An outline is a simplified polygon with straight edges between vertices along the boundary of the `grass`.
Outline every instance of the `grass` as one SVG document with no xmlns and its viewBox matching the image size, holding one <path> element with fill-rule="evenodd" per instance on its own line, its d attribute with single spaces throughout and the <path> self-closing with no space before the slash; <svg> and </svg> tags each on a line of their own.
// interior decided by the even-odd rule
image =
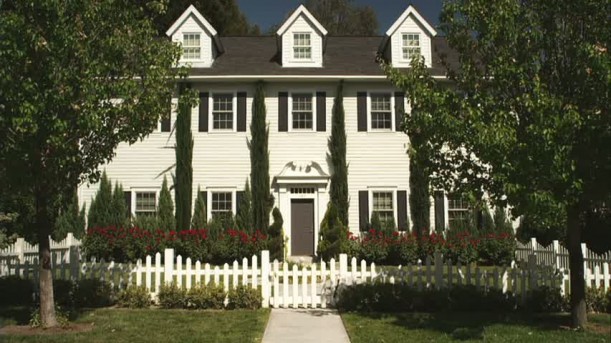
<svg viewBox="0 0 611 343">
<path fill-rule="evenodd" d="M 0 336 L 0 342 L 43 342 L 47 343 L 60 342 L 111 342 L 115 343 L 130 342 L 261 342 L 269 314 L 269 310 L 248 311 L 244 310 L 228 311 L 199 311 L 150 309 L 146 310 L 136 310 L 109 308 L 86 311 L 77 316 L 75 323 L 91 323 L 94 327 L 91 332 L 81 333 L 71 333 L 35 336 L 20 336 L 14 335 Z M 25 308 L 1 308 L 0 313 L 0 326 L 15 324 L 26 325 L 29 319 L 29 310 Z"/>
<path fill-rule="evenodd" d="M 517 342 L 524 343 L 531 342 L 535 343 L 550 342 L 611 342 L 611 316 L 607 314 L 589 315 L 589 323 L 586 329 L 582 331 L 575 331 L 568 329 L 569 314 L 559 314 L 537 315 L 517 314 L 505 315 L 493 313 L 425 313 L 379 314 L 343 313 L 342 318 L 352 343 L 375 342 L 450 342 L 454 341 L 477 342 Z"/>
</svg>

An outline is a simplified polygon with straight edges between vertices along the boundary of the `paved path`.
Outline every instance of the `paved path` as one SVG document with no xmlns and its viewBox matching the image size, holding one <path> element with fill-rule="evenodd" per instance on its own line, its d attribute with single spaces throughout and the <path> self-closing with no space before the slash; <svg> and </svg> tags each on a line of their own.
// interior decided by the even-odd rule
<svg viewBox="0 0 611 343">
<path fill-rule="evenodd" d="M 325 309 L 272 309 L 270 317 L 263 338 L 263 343 L 285 343 L 299 342 L 307 343 L 311 342 L 320 343 L 326 342 L 333 343 L 349 343 L 350 341 L 339 314 L 335 310 Z"/>
</svg>

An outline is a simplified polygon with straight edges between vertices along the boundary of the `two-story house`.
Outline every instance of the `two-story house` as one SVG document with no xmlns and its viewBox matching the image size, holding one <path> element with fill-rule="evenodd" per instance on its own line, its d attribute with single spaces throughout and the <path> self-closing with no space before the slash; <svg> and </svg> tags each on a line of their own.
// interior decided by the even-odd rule
<svg viewBox="0 0 611 343">
<path fill-rule="evenodd" d="M 329 200 L 329 167 L 327 142 L 331 132 L 331 112 L 338 83 L 344 79 L 344 100 L 347 149 L 349 200 L 349 228 L 356 234 L 375 210 L 382 219 L 392 217 L 400 229 L 404 229 L 408 220 L 409 177 L 408 136 L 398 128 L 402 113 L 396 113 L 395 106 L 401 103 L 408 112 L 410 107 L 403 94 L 390 83 L 376 62 L 376 55 L 381 54 L 396 67 L 407 68 L 413 55 L 421 55 L 435 77 L 446 78 L 438 56 L 449 51 L 445 39 L 437 36 L 435 29 L 410 5 L 382 37 L 332 37 L 304 6 L 297 8 L 278 30 L 275 36 L 245 37 L 220 37 L 204 16 L 191 5 L 167 31 L 167 35 L 182 46 L 183 54 L 180 62 L 191 66 L 188 81 L 199 91 L 200 105 L 192 109 L 193 153 L 193 189 L 200 187 L 205 196 L 209 218 L 220 212 L 237 211 L 238 200 L 250 174 L 249 133 L 255 84 L 260 80 L 265 81 L 267 117 L 269 127 L 270 175 L 275 203 L 283 215 L 289 255 L 311 255 L 315 253 L 320 224 Z M 122 182 L 130 209 L 134 215 L 155 211 L 164 171 L 175 163 L 174 138 L 170 131 L 177 115 L 173 111 L 169 120 L 160 121 L 158 129 L 141 142 L 131 145 L 121 144 L 113 161 L 104 167 L 112 180 Z M 432 201 L 431 224 L 440 221 L 447 227 L 449 220 L 465 211 L 460 201 L 450 201 L 442 196 Z M 79 193 L 81 203 L 87 205 L 98 190 L 96 184 L 80 186 Z"/>
</svg>

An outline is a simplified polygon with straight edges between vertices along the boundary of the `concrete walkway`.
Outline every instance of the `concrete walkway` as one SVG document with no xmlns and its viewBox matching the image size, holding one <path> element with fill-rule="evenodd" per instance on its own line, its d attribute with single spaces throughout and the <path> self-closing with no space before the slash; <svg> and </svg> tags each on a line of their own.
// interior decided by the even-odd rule
<svg viewBox="0 0 611 343">
<path fill-rule="evenodd" d="M 345 329 L 342 321 L 337 311 L 328 309 L 272 309 L 262 342 L 265 343 L 289 343 L 293 342 L 316 343 L 328 342 L 339 343 L 350 343 L 349 338 Z"/>
</svg>

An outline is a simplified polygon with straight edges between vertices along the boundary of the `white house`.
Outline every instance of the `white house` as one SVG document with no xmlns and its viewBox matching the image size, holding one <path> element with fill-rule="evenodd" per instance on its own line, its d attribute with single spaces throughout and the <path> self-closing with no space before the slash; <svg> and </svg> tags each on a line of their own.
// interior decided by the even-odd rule
<svg viewBox="0 0 611 343">
<path fill-rule="evenodd" d="M 333 37 L 302 5 L 285 21 L 275 36 L 251 37 L 220 37 L 204 16 L 191 5 L 166 32 L 169 37 L 182 45 L 184 54 L 180 63 L 192 65 L 188 80 L 200 94 L 200 105 L 192 110 L 192 128 L 194 139 L 193 164 L 193 189 L 200 188 L 206 194 L 208 217 L 227 210 L 236 213 L 238 200 L 250 173 L 250 157 L 247 145 L 255 83 L 260 80 L 265 81 L 266 104 L 269 129 L 270 175 L 275 203 L 283 215 L 289 255 L 311 255 L 315 254 L 319 227 L 329 200 L 329 168 L 327 142 L 331 132 L 331 111 L 336 89 L 340 80 L 344 80 L 344 99 L 349 191 L 349 229 L 356 233 L 375 210 L 382 218 L 392 216 L 401 229 L 405 229 L 408 218 L 409 179 L 408 136 L 399 129 L 400 114 L 395 109 L 399 104 L 410 110 L 403 93 L 393 87 L 376 63 L 376 56 L 380 54 L 397 67 L 408 67 L 412 55 L 422 55 L 434 76 L 445 78 L 439 55 L 450 54 L 446 42 L 413 7 L 409 6 L 383 36 L 367 37 Z M 122 182 L 130 210 L 135 214 L 155 211 L 164 171 L 175 163 L 174 138 L 170 131 L 176 116 L 174 107 L 170 120 L 165 120 L 142 142 L 120 145 L 113 161 L 104 167 L 112 181 Z M 449 221 L 468 210 L 461 201 L 450 201 L 441 193 L 432 201 L 431 222 L 446 227 Z M 79 193 L 80 201 L 87 206 L 98 189 L 96 184 L 80 186 Z"/>
</svg>

